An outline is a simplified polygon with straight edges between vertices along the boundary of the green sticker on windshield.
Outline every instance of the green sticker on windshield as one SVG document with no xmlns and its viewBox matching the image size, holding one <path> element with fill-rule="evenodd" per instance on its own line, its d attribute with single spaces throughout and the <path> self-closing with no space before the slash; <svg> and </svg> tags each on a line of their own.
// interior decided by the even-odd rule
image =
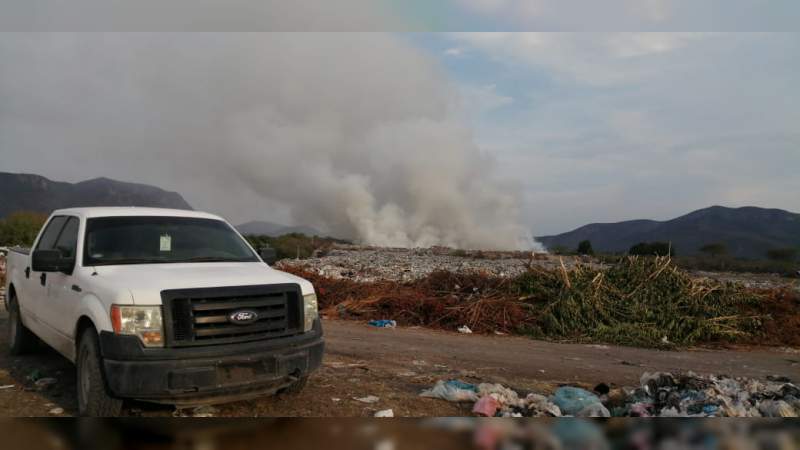
<svg viewBox="0 0 800 450">
<path fill-rule="evenodd" d="M 160 236 L 160 251 L 165 252 L 171 251 L 171 236 L 167 234 L 165 234 Z"/>
</svg>

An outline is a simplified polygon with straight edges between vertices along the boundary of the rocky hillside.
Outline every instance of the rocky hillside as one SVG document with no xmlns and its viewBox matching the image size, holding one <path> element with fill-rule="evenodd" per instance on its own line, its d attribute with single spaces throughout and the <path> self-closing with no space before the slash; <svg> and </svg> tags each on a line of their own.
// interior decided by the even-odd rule
<svg viewBox="0 0 800 450">
<path fill-rule="evenodd" d="M 719 206 L 711 206 L 668 221 L 636 220 L 616 223 L 592 224 L 558 235 L 536 238 L 549 248 L 561 246 L 574 250 L 580 241 L 589 239 L 595 251 L 606 252 L 624 252 L 637 243 L 659 241 L 671 242 L 678 255 L 696 255 L 702 246 L 713 243 L 724 243 L 730 255 L 742 258 L 763 258 L 767 250 L 779 248 L 800 247 L 800 215 L 779 209 L 769 209 L 753 207 L 730 208 Z"/>
<path fill-rule="evenodd" d="M 0 219 L 15 211 L 31 211 L 48 213 L 55 209 L 70 207 L 91 206 L 138 206 L 192 209 L 180 194 L 163 190 L 157 187 L 141 184 L 122 182 L 105 178 L 98 178 L 73 184 L 71 183 L 53 181 L 38 175 L 0 172 Z"/>
</svg>

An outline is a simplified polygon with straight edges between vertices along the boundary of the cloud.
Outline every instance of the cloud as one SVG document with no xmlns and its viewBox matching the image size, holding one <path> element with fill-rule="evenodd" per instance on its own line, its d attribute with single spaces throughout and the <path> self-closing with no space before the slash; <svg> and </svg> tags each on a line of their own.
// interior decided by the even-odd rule
<svg viewBox="0 0 800 450">
<path fill-rule="evenodd" d="M 676 52 L 711 35 L 702 33 L 553 33 L 525 32 L 521 33 L 455 33 L 450 35 L 454 41 L 482 52 L 497 63 L 513 65 L 522 64 L 532 68 L 539 68 L 551 71 L 560 79 L 595 85 L 609 85 L 627 83 L 641 79 L 653 70 L 654 64 L 646 58 Z"/>
<path fill-rule="evenodd" d="M 368 0 L 341 0 L 331 1 L 309 0 L 134 0 L 71 0 L 67 2 L 59 0 L 0 0 L 0 29 L 7 31 L 261 31 L 380 31 L 388 29 L 401 29 L 407 26 L 385 3 Z"/>
<path fill-rule="evenodd" d="M 461 56 L 464 54 L 464 50 L 461 48 L 457 47 L 453 47 L 445 50 L 444 53 L 447 56 Z"/>
<path fill-rule="evenodd" d="M 527 218 L 537 231 L 560 232 L 591 222 L 644 218 L 669 218 L 713 204 L 740 206 L 751 204 L 800 211 L 800 199 L 792 194 L 800 191 L 800 179 L 791 172 L 800 165 L 800 135 L 795 124 L 800 123 L 800 91 L 794 88 L 800 64 L 793 55 L 800 51 L 800 36 L 795 33 L 756 34 L 744 33 L 716 34 L 566 33 L 515 34 L 491 33 L 448 36 L 442 39 L 464 46 L 499 91 L 511 93 L 515 101 L 503 109 L 502 120 L 481 120 L 475 138 L 497 158 L 499 171 L 523 182 Z"/>
<path fill-rule="evenodd" d="M 613 31 L 617 30 L 646 31 L 795 31 L 800 17 L 800 5 L 790 0 L 688 0 L 448 0 L 458 10 L 465 11 L 483 19 L 484 26 L 471 30 L 556 31 Z M 449 29 L 465 29 L 451 23 Z"/>
</svg>

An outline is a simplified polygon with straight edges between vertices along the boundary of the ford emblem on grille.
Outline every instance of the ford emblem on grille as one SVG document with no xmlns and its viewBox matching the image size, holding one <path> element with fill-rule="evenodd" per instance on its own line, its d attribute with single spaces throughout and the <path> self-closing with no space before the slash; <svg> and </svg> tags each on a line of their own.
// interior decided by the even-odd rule
<svg viewBox="0 0 800 450">
<path fill-rule="evenodd" d="M 238 325 L 245 325 L 250 324 L 258 320 L 258 312 L 251 310 L 238 310 L 229 314 L 228 318 L 231 323 Z"/>
</svg>

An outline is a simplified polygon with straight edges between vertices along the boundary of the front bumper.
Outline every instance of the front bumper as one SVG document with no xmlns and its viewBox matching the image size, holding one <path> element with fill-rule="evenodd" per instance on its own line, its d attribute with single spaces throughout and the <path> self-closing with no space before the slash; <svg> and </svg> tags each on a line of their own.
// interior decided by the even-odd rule
<svg viewBox="0 0 800 450">
<path fill-rule="evenodd" d="M 194 405 L 224 402 L 270 394 L 288 386 L 321 366 L 324 345 L 320 323 L 318 319 L 311 332 L 285 338 L 224 345 L 184 348 L 144 348 L 136 336 L 120 336 L 106 332 L 101 333 L 100 341 L 107 384 L 112 394 L 118 397 L 181 405 Z"/>
</svg>

